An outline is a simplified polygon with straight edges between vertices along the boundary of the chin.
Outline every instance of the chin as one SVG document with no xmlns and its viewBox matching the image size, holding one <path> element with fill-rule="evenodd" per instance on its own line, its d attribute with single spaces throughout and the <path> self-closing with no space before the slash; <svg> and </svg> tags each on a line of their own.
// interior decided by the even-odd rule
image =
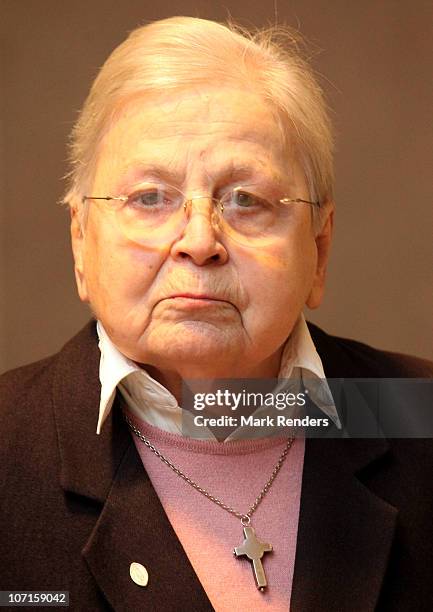
<svg viewBox="0 0 433 612">
<path fill-rule="evenodd" d="M 179 325 L 171 326 L 169 330 L 165 329 L 150 335 L 148 339 L 145 362 L 155 366 L 155 367 L 179 371 L 184 369 L 203 370 L 216 373 L 221 369 L 225 369 L 241 355 L 243 346 L 242 335 L 231 330 L 221 328 L 213 324 L 196 321 L 190 321 Z M 222 362 L 224 360 L 225 368 Z"/>
</svg>

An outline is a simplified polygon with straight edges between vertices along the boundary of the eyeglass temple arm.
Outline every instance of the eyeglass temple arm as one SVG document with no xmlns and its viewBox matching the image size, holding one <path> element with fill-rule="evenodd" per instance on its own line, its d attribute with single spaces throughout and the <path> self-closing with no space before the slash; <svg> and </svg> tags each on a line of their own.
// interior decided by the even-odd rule
<svg viewBox="0 0 433 612">
<path fill-rule="evenodd" d="M 116 197 L 112 196 L 99 197 L 89 196 L 83 196 L 82 199 L 82 203 L 83 203 L 87 200 L 104 200 L 108 201 L 112 200 L 125 201 L 128 199 L 124 196 L 120 196 Z"/>
<path fill-rule="evenodd" d="M 315 201 L 315 202 L 300 198 L 284 198 L 279 200 L 281 204 L 282 203 L 296 203 L 300 202 L 301 203 L 305 203 L 320 207 L 320 203 L 319 201 Z"/>
</svg>

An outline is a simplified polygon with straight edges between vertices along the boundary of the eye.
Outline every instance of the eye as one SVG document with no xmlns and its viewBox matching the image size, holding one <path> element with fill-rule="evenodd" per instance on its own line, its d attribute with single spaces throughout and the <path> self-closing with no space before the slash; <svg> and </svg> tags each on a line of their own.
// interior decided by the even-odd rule
<svg viewBox="0 0 433 612">
<path fill-rule="evenodd" d="M 139 191 L 135 192 L 129 196 L 127 201 L 129 205 L 138 207 L 149 208 L 154 207 L 162 203 L 163 201 L 162 193 L 157 189 L 150 189 L 145 191 Z"/>
<path fill-rule="evenodd" d="M 240 208 L 249 209 L 258 209 L 263 208 L 268 206 L 268 204 L 265 200 L 254 194 L 245 190 L 237 189 L 228 194 L 226 203 Z"/>
<path fill-rule="evenodd" d="M 152 185 L 141 189 L 138 189 L 128 196 L 127 201 L 127 205 L 130 207 L 143 210 L 151 210 L 169 207 L 175 205 L 179 199 L 179 195 L 175 192 L 163 186 Z"/>
<path fill-rule="evenodd" d="M 149 191 L 138 194 L 135 198 L 135 202 L 136 201 L 144 206 L 154 206 L 161 203 L 161 199 L 159 191 Z"/>
</svg>

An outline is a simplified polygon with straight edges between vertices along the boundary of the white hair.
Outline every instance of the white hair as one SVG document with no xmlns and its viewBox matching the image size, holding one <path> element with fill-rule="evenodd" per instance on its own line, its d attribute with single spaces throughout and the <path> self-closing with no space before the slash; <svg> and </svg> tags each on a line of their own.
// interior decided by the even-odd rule
<svg viewBox="0 0 433 612">
<path fill-rule="evenodd" d="M 299 34 L 287 27 L 275 27 L 249 32 L 231 23 L 222 24 L 207 20 L 189 17 L 171 17 L 135 29 L 124 42 L 113 51 L 103 66 L 94 82 L 71 135 L 69 184 L 65 200 L 72 206 L 80 206 L 83 196 L 91 189 L 99 147 L 103 137 L 116 117 L 116 113 L 123 102 L 134 95 L 187 89 L 208 84 L 234 84 L 257 92 L 276 109 L 276 117 L 288 140 L 294 143 L 308 184 L 310 200 L 324 202 L 332 199 L 333 183 L 333 140 L 330 122 L 322 91 L 308 62 L 301 55 Z"/>
</svg>

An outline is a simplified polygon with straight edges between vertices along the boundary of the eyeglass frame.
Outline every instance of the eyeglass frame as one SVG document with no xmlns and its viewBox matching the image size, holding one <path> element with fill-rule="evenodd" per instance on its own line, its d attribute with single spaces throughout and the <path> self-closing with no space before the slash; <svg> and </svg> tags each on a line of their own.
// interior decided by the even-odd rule
<svg viewBox="0 0 433 612">
<path fill-rule="evenodd" d="M 111 200 L 126 202 L 128 201 L 132 194 L 128 195 L 114 196 L 83 196 L 82 201 L 83 205 L 88 200 L 98 200 L 113 201 Z M 277 200 L 279 204 L 298 203 L 305 203 L 320 208 L 321 204 L 319 200 L 315 202 L 301 198 L 290 198 L 284 197 Z M 202 195 L 200 196 L 194 196 L 185 200 L 183 204 L 184 211 L 189 203 L 196 199 L 208 199 L 219 203 L 222 214 L 224 210 L 224 205 L 221 198 L 210 197 Z M 239 186 L 232 191 L 240 190 L 248 186 Z M 176 188 L 182 195 L 185 195 L 182 191 Z"/>
<path fill-rule="evenodd" d="M 161 184 L 155 183 L 154 186 L 163 186 L 174 189 L 185 199 L 178 210 L 182 207 L 185 214 L 190 203 L 191 205 L 194 200 L 203 199 L 211 200 L 215 211 L 217 215 L 220 214 L 223 218 L 224 208 L 223 198 L 219 198 L 212 196 L 201 195 L 193 196 L 189 198 L 178 188 L 168 184 Z M 134 194 L 133 190 L 130 195 L 109 196 L 82 196 L 82 203 L 84 204 L 88 200 L 116 201 L 126 203 Z M 302 198 L 295 198 L 283 197 L 275 201 L 279 204 L 303 203 L 308 204 L 317 209 L 320 209 L 321 205 L 320 201 L 315 201 L 315 202 Z M 231 190 L 231 193 L 243 190 L 248 194 L 258 198 L 272 206 L 272 202 L 254 193 L 248 191 L 249 185 L 239 185 Z"/>
</svg>

